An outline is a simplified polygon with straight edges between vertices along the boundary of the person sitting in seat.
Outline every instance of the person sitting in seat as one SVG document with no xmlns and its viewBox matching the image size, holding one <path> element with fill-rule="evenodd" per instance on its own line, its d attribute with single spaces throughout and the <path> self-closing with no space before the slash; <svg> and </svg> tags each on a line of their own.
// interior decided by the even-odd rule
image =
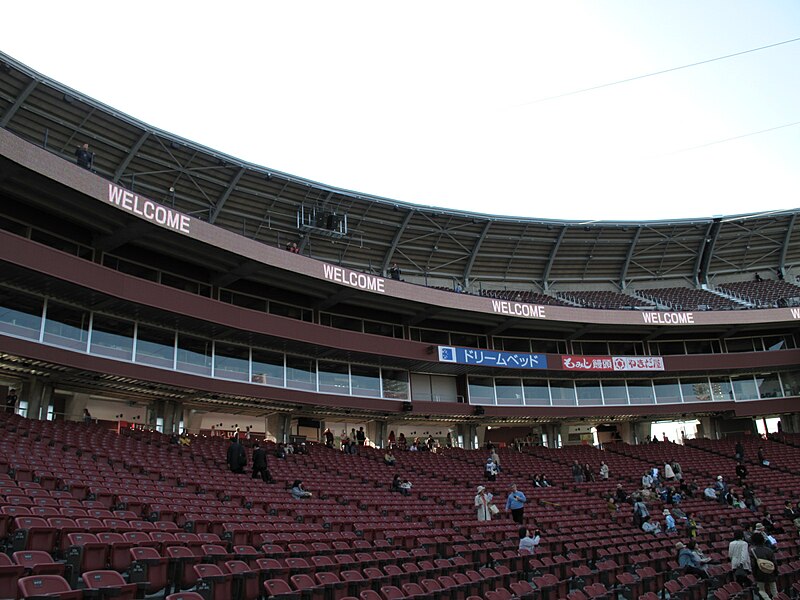
<svg viewBox="0 0 800 600">
<path fill-rule="evenodd" d="M 533 533 L 526 527 L 521 527 L 519 530 L 519 550 L 527 552 L 530 554 L 534 554 L 536 547 L 540 542 L 540 532 L 537 528 Z"/>
<path fill-rule="evenodd" d="M 392 449 L 387 449 L 387 450 L 384 456 L 384 463 L 389 466 L 393 466 L 395 464 L 396 460 L 391 450 Z"/>
<path fill-rule="evenodd" d="M 302 480 L 295 480 L 292 486 L 291 490 L 291 494 L 293 498 L 298 499 L 303 499 L 312 497 L 312 493 L 304 489 L 303 485 Z"/>
<path fill-rule="evenodd" d="M 704 565 L 711 560 L 704 556 L 697 549 L 695 540 L 691 540 L 685 545 L 679 541 L 675 546 L 679 550 L 678 557 L 678 562 L 681 568 L 683 568 L 685 574 L 691 574 L 701 579 L 708 579 L 708 574 Z"/>
<path fill-rule="evenodd" d="M 642 530 L 647 533 L 657 534 L 661 534 L 661 528 L 659 522 L 651 521 L 650 516 L 644 516 L 642 519 Z"/>
</svg>

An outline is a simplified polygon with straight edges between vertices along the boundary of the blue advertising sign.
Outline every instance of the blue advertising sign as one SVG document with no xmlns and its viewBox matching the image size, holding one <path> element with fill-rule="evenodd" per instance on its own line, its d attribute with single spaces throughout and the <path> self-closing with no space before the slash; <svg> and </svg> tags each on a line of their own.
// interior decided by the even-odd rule
<svg viewBox="0 0 800 600">
<path fill-rule="evenodd" d="M 546 355 L 542 354 L 521 353 L 489 350 L 447 346 L 438 346 L 438 353 L 440 362 L 519 369 L 547 369 Z"/>
</svg>

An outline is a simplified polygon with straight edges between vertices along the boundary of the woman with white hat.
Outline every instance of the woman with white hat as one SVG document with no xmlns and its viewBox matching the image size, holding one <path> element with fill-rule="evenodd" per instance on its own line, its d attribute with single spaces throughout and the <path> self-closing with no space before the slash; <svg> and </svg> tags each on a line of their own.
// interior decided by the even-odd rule
<svg viewBox="0 0 800 600">
<path fill-rule="evenodd" d="M 475 497 L 475 504 L 478 521 L 490 521 L 493 513 L 490 507 L 493 506 L 491 503 L 493 496 L 482 484 L 477 487 L 477 493 Z"/>
</svg>

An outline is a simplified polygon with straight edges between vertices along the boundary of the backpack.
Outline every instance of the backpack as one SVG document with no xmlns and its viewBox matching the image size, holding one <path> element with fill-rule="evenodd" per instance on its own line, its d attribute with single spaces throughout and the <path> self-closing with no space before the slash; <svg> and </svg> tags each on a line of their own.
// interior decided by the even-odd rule
<svg viewBox="0 0 800 600">
<path fill-rule="evenodd" d="M 761 572 L 768 575 L 774 573 L 775 569 L 775 565 L 773 561 L 757 557 L 754 551 L 751 551 L 752 556 L 755 558 L 757 568 Z"/>
</svg>

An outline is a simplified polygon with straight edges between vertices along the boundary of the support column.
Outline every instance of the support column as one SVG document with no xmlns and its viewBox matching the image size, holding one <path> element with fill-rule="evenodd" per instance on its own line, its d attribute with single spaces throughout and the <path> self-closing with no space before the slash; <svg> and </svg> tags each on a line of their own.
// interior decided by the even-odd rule
<svg viewBox="0 0 800 600">
<path fill-rule="evenodd" d="M 386 428 L 386 423 L 383 421 L 373 421 L 368 423 L 367 422 L 366 431 L 367 438 L 372 441 L 376 448 L 384 448 L 386 445 L 386 437 L 388 434 Z"/>
<path fill-rule="evenodd" d="M 22 385 L 22 392 L 19 399 L 28 401 L 28 407 L 26 417 L 30 419 L 42 419 L 46 418 L 48 408 L 52 400 L 53 392 L 53 385 L 45 380 L 37 377 L 33 377 Z"/>
</svg>

